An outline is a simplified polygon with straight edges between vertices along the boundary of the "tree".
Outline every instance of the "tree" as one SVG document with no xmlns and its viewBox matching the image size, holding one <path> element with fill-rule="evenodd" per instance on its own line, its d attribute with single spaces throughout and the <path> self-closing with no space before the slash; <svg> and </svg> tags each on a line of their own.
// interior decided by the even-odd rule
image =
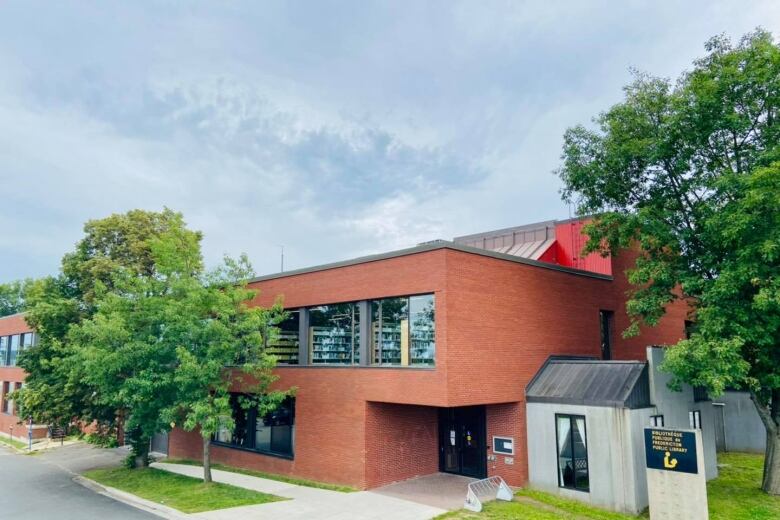
<svg viewBox="0 0 780 520">
<path fill-rule="evenodd" d="M 574 127 L 565 132 L 561 167 L 557 172 L 563 182 L 562 198 L 576 204 L 579 215 L 596 215 L 584 231 L 590 236 L 584 252 L 614 252 L 634 246 L 640 253 L 633 268 L 626 273 L 634 288 L 626 305 L 633 322 L 624 335 L 638 334 L 640 323 L 655 325 L 673 300 L 682 299 L 689 303 L 695 326 L 689 338 L 669 349 L 663 368 L 675 374 L 674 386 L 683 382 L 705 387 L 714 397 L 728 388 L 748 389 L 767 430 L 767 447 L 762 488 L 769 493 L 780 494 L 780 207 L 780 156 L 778 114 L 780 107 L 780 50 L 769 33 L 758 29 L 734 44 L 721 35 L 706 43 L 707 54 L 675 82 L 636 73 L 635 81 L 625 88 L 625 99 L 594 119 L 596 128 Z"/>
<path fill-rule="evenodd" d="M 271 372 L 277 360 L 266 351 L 268 344 L 280 334 L 276 326 L 287 317 L 279 301 L 267 309 L 248 305 L 256 295 L 255 291 L 247 289 L 246 284 L 250 270 L 248 262 L 243 258 L 237 262 L 227 260 L 223 268 L 213 272 L 201 283 L 184 280 L 176 292 L 180 297 L 170 301 L 170 320 L 166 323 L 173 335 L 185 338 L 176 349 L 177 360 L 172 376 L 177 391 L 175 402 L 164 415 L 174 423 L 178 422 L 187 431 L 199 431 L 203 445 L 204 482 L 211 482 L 210 446 L 212 437 L 221 429 L 232 430 L 235 425 L 232 417 L 231 388 L 240 387 L 243 393 L 239 399 L 243 408 L 257 407 L 261 417 L 272 411 L 293 391 L 270 391 L 270 385 L 278 378 Z"/>
<path fill-rule="evenodd" d="M 25 291 L 33 284 L 33 279 L 26 279 L 9 282 L 4 284 L 0 284 L 0 317 L 11 315 L 24 311 L 25 307 Z"/>
<path fill-rule="evenodd" d="M 39 335 L 38 344 L 20 354 L 19 365 L 27 371 L 26 385 L 16 398 L 22 415 L 31 416 L 38 423 L 65 425 L 75 419 L 89 423 L 96 422 L 99 427 L 109 430 L 116 426 L 118 408 L 86 378 L 85 366 L 75 354 L 82 338 L 73 332 L 81 323 L 92 318 L 96 311 L 95 297 L 117 294 L 115 283 L 136 279 L 150 281 L 158 276 L 153 248 L 162 248 L 159 238 L 166 235 L 165 246 L 172 249 L 197 246 L 201 239 L 200 233 L 188 230 L 180 214 L 167 209 L 160 213 L 137 210 L 85 223 L 85 238 L 78 242 L 74 251 L 64 255 L 60 274 L 37 281 L 26 290 L 27 320 Z M 188 264 L 182 266 L 187 272 L 196 273 L 203 269 L 198 249 L 198 256 L 188 255 Z"/>
</svg>

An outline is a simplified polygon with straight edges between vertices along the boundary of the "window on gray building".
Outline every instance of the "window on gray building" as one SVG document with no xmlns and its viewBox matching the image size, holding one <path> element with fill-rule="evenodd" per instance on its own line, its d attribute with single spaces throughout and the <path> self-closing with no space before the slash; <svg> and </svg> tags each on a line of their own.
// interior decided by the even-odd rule
<svg viewBox="0 0 780 520">
<path fill-rule="evenodd" d="M 701 413 L 699 410 L 689 411 L 689 418 L 690 428 L 695 429 L 702 429 L 701 422 Z"/>
<path fill-rule="evenodd" d="M 585 416 L 556 414 L 556 436 L 559 486 L 584 491 L 589 491 L 589 473 L 587 455 L 587 441 Z"/>
</svg>

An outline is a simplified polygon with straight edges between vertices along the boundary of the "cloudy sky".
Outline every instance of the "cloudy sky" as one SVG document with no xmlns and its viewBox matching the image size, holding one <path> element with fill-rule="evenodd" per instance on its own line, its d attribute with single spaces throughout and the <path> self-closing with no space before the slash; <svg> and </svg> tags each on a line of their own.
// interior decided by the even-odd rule
<svg viewBox="0 0 780 520">
<path fill-rule="evenodd" d="M 284 244 L 288 269 L 410 246 L 422 241 L 567 216 L 555 175 L 563 131 L 619 101 L 631 67 L 674 78 L 702 53 L 706 38 L 722 32 L 734 38 L 760 25 L 780 35 L 780 1 L 601 2 L 597 1 L 345 2 L 39 2 L 3 0 L 0 9 L 0 281 L 55 273 L 62 255 L 81 237 L 83 221 L 135 208 L 158 210 L 165 206 L 181 211 L 192 228 L 204 231 L 204 255 L 212 266 L 225 254 L 248 253 L 259 275 L 279 270 L 279 244 Z"/>
</svg>

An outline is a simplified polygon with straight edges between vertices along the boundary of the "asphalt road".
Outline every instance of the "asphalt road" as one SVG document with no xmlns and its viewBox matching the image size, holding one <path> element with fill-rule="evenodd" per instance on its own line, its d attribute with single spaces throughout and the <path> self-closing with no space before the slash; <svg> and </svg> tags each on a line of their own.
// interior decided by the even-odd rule
<svg viewBox="0 0 780 520">
<path fill-rule="evenodd" d="M 86 520 L 90 519 L 145 520 L 160 520 L 157 516 L 144 512 L 96 493 L 74 482 L 73 478 L 77 473 L 93 468 L 118 465 L 125 454 L 120 450 L 97 449 L 89 445 L 78 444 L 31 456 L 18 454 L 0 444 L 0 519 L 51 520 Z"/>
</svg>

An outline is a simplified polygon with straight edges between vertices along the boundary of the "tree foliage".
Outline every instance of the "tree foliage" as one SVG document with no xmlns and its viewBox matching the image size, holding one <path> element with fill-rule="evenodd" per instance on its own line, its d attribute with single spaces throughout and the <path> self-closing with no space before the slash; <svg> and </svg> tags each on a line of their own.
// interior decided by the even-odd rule
<svg viewBox="0 0 780 520">
<path fill-rule="evenodd" d="M 136 464 L 145 464 L 150 437 L 176 423 L 190 430 L 199 429 L 206 444 L 219 427 L 231 427 L 231 413 L 227 404 L 231 385 L 244 382 L 244 390 L 257 393 L 249 398 L 270 410 L 288 394 L 269 391 L 275 359 L 265 352 L 268 344 L 278 332 L 275 327 L 285 316 L 280 302 L 268 309 L 249 305 L 256 293 L 245 286 L 253 271 L 245 256 L 236 261 L 226 258 L 222 267 L 205 272 L 200 249 L 201 235 L 186 228 L 181 215 L 167 210 L 161 214 L 135 211 L 86 224 L 86 237 L 64 259 L 60 276 L 39 281 L 31 291 L 30 320 L 42 336 L 38 345 L 22 355 L 21 364 L 31 374 L 20 398 L 23 411 L 44 422 L 66 422 L 74 418 L 113 426 L 119 415 L 134 447 Z M 237 367 L 233 378 L 226 367 Z"/>
<path fill-rule="evenodd" d="M 780 493 L 780 440 L 780 267 L 780 125 L 780 50 L 770 34 L 759 29 L 734 44 L 721 35 L 706 43 L 707 54 L 675 82 L 639 73 L 625 91 L 625 99 L 596 118 L 594 129 L 579 125 L 566 131 L 559 175 L 564 182 L 563 197 L 577 205 L 578 213 L 596 215 L 585 231 L 590 237 L 585 251 L 615 252 L 633 246 L 642 252 L 627 276 L 635 288 L 626 306 L 633 323 L 625 334 L 637 334 L 640 322 L 655 326 L 670 302 L 682 298 L 690 304 L 696 326 L 690 337 L 669 350 L 663 367 L 676 375 L 675 385 L 683 382 L 703 386 L 716 396 L 728 388 L 750 389 L 769 434 L 764 490 Z"/>
<path fill-rule="evenodd" d="M 0 317 L 7 316 L 25 311 L 25 294 L 27 290 L 33 283 L 33 279 L 25 279 L 23 280 L 18 280 L 2 284 L 0 284 Z"/>
</svg>

